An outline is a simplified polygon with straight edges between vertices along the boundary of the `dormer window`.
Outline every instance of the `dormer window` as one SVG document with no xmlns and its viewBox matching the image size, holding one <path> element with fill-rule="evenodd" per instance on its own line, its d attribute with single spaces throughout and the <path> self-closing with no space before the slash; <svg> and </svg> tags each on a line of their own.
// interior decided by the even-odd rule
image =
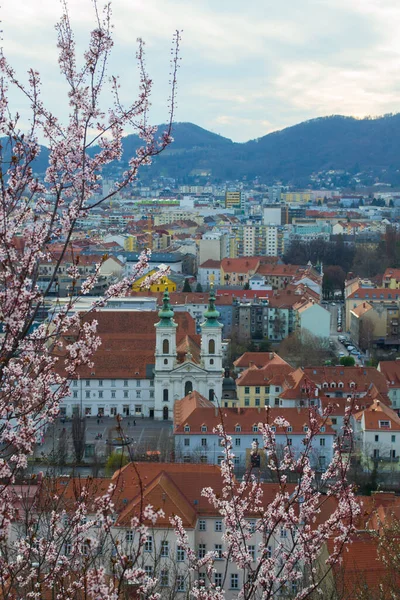
<svg viewBox="0 0 400 600">
<path fill-rule="evenodd" d="M 184 427 L 184 431 L 186 432 L 190 432 L 190 427 L 187 423 Z"/>
<path fill-rule="evenodd" d="M 324 433 L 325 431 L 325 426 L 321 426 L 320 431 L 320 432 Z"/>
<path fill-rule="evenodd" d="M 207 432 L 207 427 L 204 423 L 201 427 L 201 432 Z"/>
<path fill-rule="evenodd" d="M 293 429 L 292 428 L 290 425 L 288 428 L 287 426 L 287 433 L 291 433 Z"/>
<path fill-rule="evenodd" d="M 241 432 L 241 427 L 240 425 L 236 425 L 235 428 L 235 432 L 237 433 Z"/>
<path fill-rule="evenodd" d="M 253 430 L 253 434 L 254 433 L 258 432 L 258 426 L 255 424 L 254 423 L 252 430 Z"/>
<path fill-rule="evenodd" d="M 336 383 L 335 382 L 331 382 L 330 386 L 331 388 L 335 388 L 336 387 Z"/>
<path fill-rule="evenodd" d="M 350 382 L 349 386 L 350 388 L 354 388 L 355 387 L 355 383 L 354 382 Z"/>
<path fill-rule="evenodd" d="M 381 428 L 385 428 L 387 429 L 391 427 L 390 421 L 386 420 L 384 421 L 379 421 L 379 427 Z"/>
<path fill-rule="evenodd" d="M 325 381 L 322 385 L 323 388 L 328 388 L 328 383 L 326 382 Z"/>
<path fill-rule="evenodd" d="M 344 386 L 343 382 L 339 382 L 338 384 L 338 388 L 343 388 Z"/>
<path fill-rule="evenodd" d="M 308 426 L 304 426 L 303 429 L 304 432 L 307 433 L 309 429 Z"/>
<path fill-rule="evenodd" d="M 276 432 L 276 427 L 274 426 L 272 426 L 271 429 L 272 432 Z"/>
</svg>

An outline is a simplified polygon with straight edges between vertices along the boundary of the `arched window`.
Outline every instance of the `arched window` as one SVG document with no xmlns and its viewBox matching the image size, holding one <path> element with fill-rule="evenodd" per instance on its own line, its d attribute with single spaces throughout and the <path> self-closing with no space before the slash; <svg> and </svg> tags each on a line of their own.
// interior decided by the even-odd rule
<svg viewBox="0 0 400 600">
<path fill-rule="evenodd" d="M 208 348 L 208 353 L 211 354 L 215 354 L 215 340 L 210 338 Z"/>
<path fill-rule="evenodd" d="M 209 392 L 209 401 L 214 401 L 214 389 L 210 389 Z"/>
<path fill-rule="evenodd" d="M 184 395 L 186 396 L 193 391 L 193 386 L 191 381 L 186 381 L 185 386 L 185 393 Z"/>
<path fill-rule="evenodd" d="M 169 392 L 167 388 L 166 387 L 163 391 L 163 402 L 168 402 L 169 400 Z"/>
<path fill-rule="evenodd" d="M 163 354 L 169 354 L 169 341 L 168 339 L 164 339 L 163 342 Z"/>
</svg>

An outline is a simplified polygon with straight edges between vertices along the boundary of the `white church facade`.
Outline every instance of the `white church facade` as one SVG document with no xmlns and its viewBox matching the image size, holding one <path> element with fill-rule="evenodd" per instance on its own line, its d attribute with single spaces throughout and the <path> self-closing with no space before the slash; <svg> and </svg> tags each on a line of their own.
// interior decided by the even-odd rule
<svg viewBox="0 0 400 600">
<path fill-rule="evenodd" d="M 185 320 L 192 318 L 181 313 L 176 313 L 176 322 L 169 300 L 169 295 L 166 290 L 163 300 L 163 306 L 158 314 L 159 320 L 154 324 L 155 313 L 151 314 L 153 321 L 149 324 L 150 310 L 145 313 L 133 315 L 133 311 L 116 314 L 97 313 L 96 319 L 102 318 L 105 324 L 103 328 L 102 345 L 93 358 L 93 369 L 83 368 L 79 377 L 70 381 L 70 392 L 60 405 L 60 415 L 70 417 L 76 413 L 89 417 L 114 417 L 118 415 L 129 418 L 151 417 L 160 420 L 172 420 L 174 403 L 194 389 L 216 403 L 221 400 L 223 376 L 222 361 L 222 326 L 218 321 L 219 314 L 215 307 L 215 294 L 211 291 L 208 307 L 204 314 L 204 321 L 201 325 L 201 337 L 190 331 L 180 331 Z"/>
<path fill-rule="evenodd" d="M 220 401 L 222 397 L 222 383 L 223 379 L 222 358 L 222 326 L 218 321 L 219 314 L 215 307 L 215 294 L 211 290 L 208 308 L 204 314 L 205 319 L 201 326 L 201 348 L 197 347 L 186 339 L 181 345 L 180 351 L 184 353 L 184 361 L 178 359 L 179 354 L 176 342 L 176 330 L 177 326 L 173 319 L 174 314 L 170 306 L 168 292 L 164 293 L 163 307 L 159 313 L 160 320 L 156 325 L 156 346 L 154 375 L 155 401 L 154 418 L 159 419 L 172 418 L 172 411 L 174 403 L 185 396 L 194 389 L 211 401 Z"/>
</svg>

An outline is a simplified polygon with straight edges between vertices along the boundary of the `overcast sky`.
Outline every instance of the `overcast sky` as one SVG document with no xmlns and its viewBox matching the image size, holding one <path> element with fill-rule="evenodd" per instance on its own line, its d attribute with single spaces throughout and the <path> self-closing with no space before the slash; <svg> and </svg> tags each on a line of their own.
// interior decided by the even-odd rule
<svg viewBox="0 0 400 600">
<path fill-rule="evenodd" d="M 152 114 L 154 123 L 164 122 L 167 114 L 169 56 L 170 40 L 175 29 L 182 29 L 182 65 L 179 75 L 179 93 L 176 121 L 189 121 L 237 141 L 246 141 L 311 118 L 332 114 L 361 116 L 400 112 L 400 0 L 241 0 L 113 0 L 113 12 L 115 48 L 109 72 L 120 73 L 126 99 L 135 92 L 136 72 L 134 60 L 137 36 L 143 37 L 147 43 L 148 67 L 155 84 Z M 60 100 L 63 90 L 58 71 L 54 24 L 62 11 L 58 0 L 3 0 L 0 10 L 3 32 L 3 45 L 9 60 L 22 75 L 31 65 L 42 73 L 44 92 L 52 108 L 62 113 L 66 110 Z M 79 47 L 84 47 L 85 34 L 93 23 L 92 0 L 70 0 L 69 5 Z"/>
</svg>

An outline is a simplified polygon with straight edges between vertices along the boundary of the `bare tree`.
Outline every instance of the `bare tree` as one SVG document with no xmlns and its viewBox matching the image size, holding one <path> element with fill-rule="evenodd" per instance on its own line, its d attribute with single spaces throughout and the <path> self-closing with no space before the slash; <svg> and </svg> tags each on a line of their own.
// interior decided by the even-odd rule
<svg viewBox="0 0 400 600">
<path fill-rule="evenodd" d="M 84 456 L 86 440 L 86 418 L 80 415 L 80 413 L 75 413 L 72 418 L 72 438 L 75 456 L 77 464 L 80 464 L 82 461 Z"/>
</svg>

